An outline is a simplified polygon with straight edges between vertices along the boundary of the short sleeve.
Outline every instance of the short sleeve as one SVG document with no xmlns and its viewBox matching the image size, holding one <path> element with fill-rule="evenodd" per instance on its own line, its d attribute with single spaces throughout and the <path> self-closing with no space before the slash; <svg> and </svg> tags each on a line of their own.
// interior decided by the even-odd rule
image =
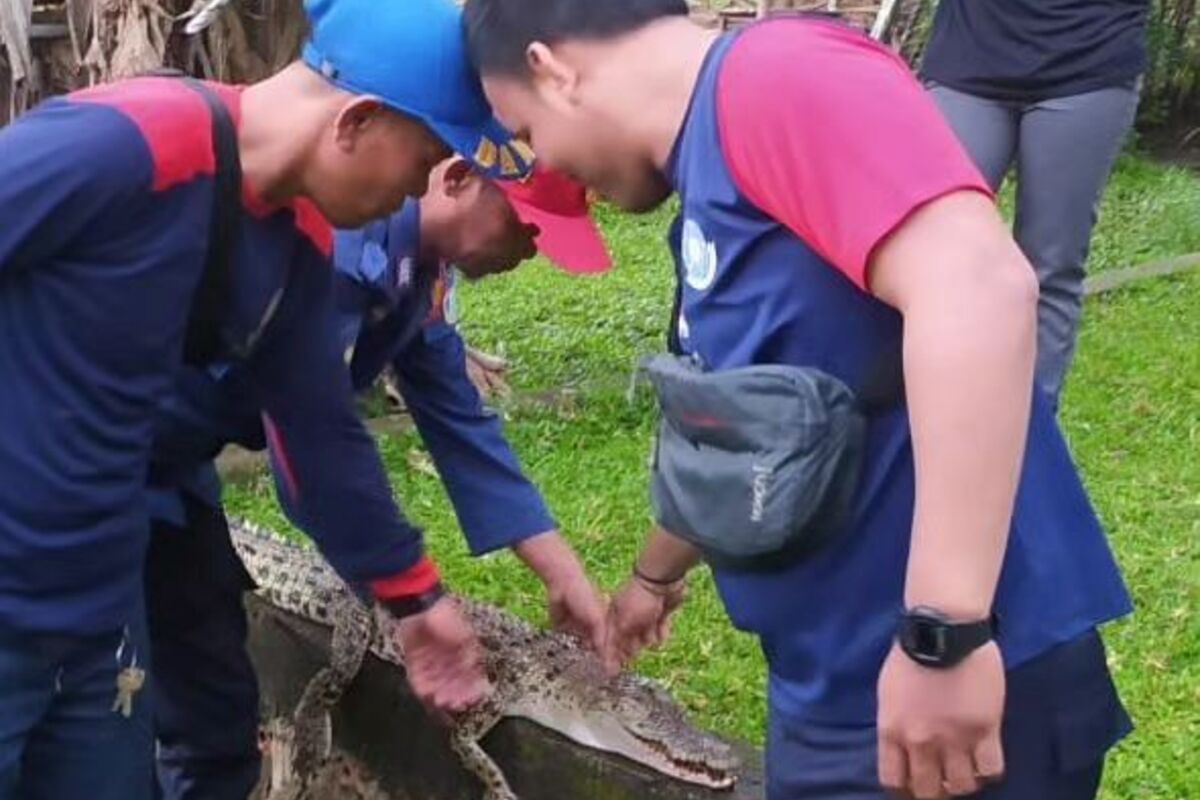
<svg viewBox="0 0 1200 800">
<path fill-rule="evenodd" d="M 825 21 L 782 19 L 747 29 L 733 45 L 721 67 L 717 85 L 717 110 L 722 150 L 739 192 L 764 212 L 784 224 L 856 284 L 865 289 L 867 265 L 876 247 L 917 209 L 938 197 L 963 189 L 992 193 L 934 104 L 902 60 L 888 50 L 847 26 Z"/>
</svg>

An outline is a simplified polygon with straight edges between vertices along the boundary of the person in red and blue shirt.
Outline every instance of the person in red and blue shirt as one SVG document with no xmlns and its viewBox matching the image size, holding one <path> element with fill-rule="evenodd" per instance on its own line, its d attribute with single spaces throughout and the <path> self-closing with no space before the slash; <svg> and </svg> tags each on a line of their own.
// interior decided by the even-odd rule
<svg viewBox="0 0 1200 800">
<path fill-rule="evenodd" d="M 684 0 L 466 0 L 467 43 L 499 120 L 533 145 L 546 165 L 569 173 L 629 210 L 649 210 L 677 191 L 681 211 L 669 237 L 681 289 L 677 336 L 683 350 L 711 371 L 773 363 L 818 368 L 861 392 L 889 356 L 903 348 L 904 402 L 872 411 L 850 522 L 820 551 L 761 571 L 714 569 L 718 589 L 733 624 L 759 636 L 769 669 L 768 796 L 771 800 L 882 800 L 890 788 L 921 798 L 973 795 L 993 800 L 1093 798 L 1108 748 L 1130 729 L 1108 672 L 1097 626 L 1130 612 L 1130 599 L 1045 395 L 1034 387 L 1037 285 L 1032 269 L 1003 223 L 987 185 L 915 77 L 897 56 L 848 26 L 821 17 L 781 16 L 721 36 L 692 23 Z M 697 552 L 661 529 L 646 543 L 630 583 L 613 598 L 607 651 L 613 666 L 660 638 Z"/>
<path fill-rule="evenodd" d="M 216 172 L 211 109 L 223 104 L 234 127 L 243 178 L 231 248 L 231 281 L 215 332 L 244 362 L 253 394 L 293 456 L 290 473 L 308 494 L 305 507 L 346 509 L 335 566 L 348 578 L 367 585 L 392 609 L 425 610 L 402 621 L 405 652 L 421 666 L 409 674 L 420 695 L 439 709 L 462 709 L 487 692 L 473 633 L 452 602 L 437 600 L 438 572 L 423 550 L 420 533 L 399 513 L 373 442 L 355 413 L 350 385 L 315 387 L 308 377 L 322 362 L 341 366 L 342 351 L 324 329 L 333 307 L 330 224 L 355 227 L 390 212 L 427 188 L 429 171 L 456 149 L 495 172 L 520 173 L 525 153 L 493 119 L 461 42 L 461 12 L 448 0 L 415 0 L 382 6 L 367 0 L 313 0 L 308 6 L 313 29 L 301 60 L 266 81 L 244 88 L 152 77 L 105 85 L 44 103 L 0 132 L 0 441 L 0 797 L 138 799 L 150 792 L 151 740 L 142 573 L 150 527 L 144 491 L 158 405 L 170 397 L 183 354 L 184 329 L 208 252 Z"/>
<path fill-rule="evenodd" d="M 443 480 L 474 556 L 510 547 L 545 584 L 551 621 L 599 647 L 603 644 L 604 606 L 533 484 L 525 477 L 495 414 L 486 409 L 466 370 L 466 350 L 455 326 L 454 273 L 475 279 L 512 269 L 539 250 L 569 272 L 599 272 L 610 266 L 606 247 L 589 215 L 583 187 L 539 169 L 525 182 L 487 180 L 459 157 L 435 168 L 428 193 L 391 216 L 357 229 L 337 231 L 334 237 L 336 312 L 323 330 L 346 361 L 313 363 L 307 380 L 336 394 L 348 371 L 355 391 L 365 391 L 388 366 L 394 369 L 403 398 Z M 245 800 L 259 779 L 258 696 L 254 671 L 245 649 L 246 622 L 241 595 L 251 584 L 230 541 L 212 456 L 231 440 L 257 449 L 268 446 L 260 409 L 244 365 L 202 369 L 186 368 L 178 381 L 179 392 L 161 410 L 153 460 L 160 479 L 149 490 L 153 529 L 147 573 L 147 591 L 153 661 L 159 782 L 166 800 L 197 796 L 212 800 Z M 339 530 L 357 515 L 352 509 L 310 502 L 306 485 L 294 484 L 287 464 L 298 456 L 276 439 L 270 449 L 282 505 L 332 558 L 351 558 Z M 339 462 L 332 428 L 304 444 L 331 459 L 330 469 L 355 469 L 353 462 Z"/>
</svg>

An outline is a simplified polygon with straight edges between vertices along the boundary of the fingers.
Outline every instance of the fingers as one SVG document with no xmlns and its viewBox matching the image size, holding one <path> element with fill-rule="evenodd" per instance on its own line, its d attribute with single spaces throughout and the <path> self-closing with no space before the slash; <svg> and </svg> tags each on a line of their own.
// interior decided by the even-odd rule
<svg viewBox="0 0 1200 800">
<path fill-rule="evenodd" d="M 606 618 L 603 617 L 594 623 L 588 633 L 587 640 L 595 653 L 600 654 L 604 652 L 608 636 L 607 629 Z"/>
<path fill-rule="evenodd" d="M 411 682 L 415 693 L 425 706 L 443 723 L 449 722 L 453 715 L 464 713 L 490 695 L 492 688 L 482 671 L 477 653 L 463 653 L 458 660 L 432 665 L 422 676 L 412 675 Z"/>
<path fill-rule="evenodd" d="M 620 673 L 635 658 L 637 651 L 637 646 L 626 636 L 614 631 L 610 626 L 610 632 L 606 638 L 603 654 L 603 660 L 606 672 L 611 677 Z"/>
<path fill-rule="evenodd" d="M 879 748 L 879 776 L 881 785 L 891 793 L 920 800 L 939 800 L 948 796 L 963 797 L 975 794 L 987 783 L 1000 780 L 1003 774 L 1003 756 L 998 730 L 980 742 L 973 751 L 953 748 L 939 749 L 932 745 L 923 743 L 910 743 L 907 748 L 894 739 L 881 737 Z"/>
<path fill-rule="evenodd" d="M 1002 779 L 1005 771 L 1005 766 L 1003 750 L 999 729 L 994 729 L 976 745 L 973 755 L 975 772 L 983 783 L 993 783 Z"/>
<path fill-rule="evenodd" d="M 908 786 L 908 765 L 906 753 L 898 743 L 889 738 L 881 737 L 879 745 L 878 758 L 878 767 L 880 783 L 887 790 L 892 793 L 904 793 Z"/>
<path fill-rule="evenodd" d="M 554 629 L 572 636 L 589 646 L 596 654 L 604 653 L 608 623 L 608 612 L 603 601 L 589 596 L 578 598 L 551 596 L 548 605 L 548 614 L 551 625 Z"/>
<path fill-rule="evenodd" d="M 624 659 L 622 649 L 622 635 L 615 604 L 610 606 L 608 624 L 604 625 L 603 644 L 599 652 L 606 672 L 611 677 L 619 673 L 624 665 Z"/>
<path fill-rule="evenodd" d="M 942 766 L 945 778 L 944 785 L 945 791 L 952 796 L 959 797 L 974 794 L 980 789 L 980 782 L 976 775 L 974 760 L 969 751 L 958 748 L 944 751 L 942 755 Z"/>
<path fill-rule="evenodd" d="M 478 350 L 472 347 L 468 347 L 467 350 L 469 357 L 485 369 L 489 371 L 503 371 L 507 369 L 508 365 L 507 360 L 501 357 Z"/>
<path fill-rule="evenodd" d="M 660 620 L 658 624 L 657 633 L 659 644 L 665 643 L 670 637 L 672 626 L 671 617 L 665 614 Z"/>
<path fill-rule="evenodd" d="M 924 743 L 910 744 L 907 750 L 909 777 L 909 787 L 912 794 L 918 800 L 938 800 L 945 796 L 944 775 L 939 751 L 932 742 Z"/>
<path fill-rule="evenodd" d="M 636 657 L 637 653 L 645 648 L 644 624 L 638 619 L 622 613 L 615 607 L 610 613 L 604 636 L 605 643 L 603 649 L 606 669 L 610 675 L 615 675 Z"/>
</svg>

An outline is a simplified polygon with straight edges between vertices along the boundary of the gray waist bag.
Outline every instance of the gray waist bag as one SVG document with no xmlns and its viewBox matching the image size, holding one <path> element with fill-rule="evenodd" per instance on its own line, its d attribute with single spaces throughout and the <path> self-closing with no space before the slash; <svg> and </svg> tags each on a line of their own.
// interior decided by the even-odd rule
<svg viewBox="0 0 1200 800">
<path fill-rule="evenodd" d="M 651 496 L 655 518 L 661 526 L 696 546 L 713 566 L 745 570 L 778 568 L 819 549 L 845 527 L 850 517 L 864 454 L 867 423 L 863 405 L 843 382 L 821 370 L 780 365 L 760 365 L 705 373 L 688 358 L 664 354 L 648 358 L 643 367 L 657 394 L 661 415 L 652 467 Z"/>
</svg>

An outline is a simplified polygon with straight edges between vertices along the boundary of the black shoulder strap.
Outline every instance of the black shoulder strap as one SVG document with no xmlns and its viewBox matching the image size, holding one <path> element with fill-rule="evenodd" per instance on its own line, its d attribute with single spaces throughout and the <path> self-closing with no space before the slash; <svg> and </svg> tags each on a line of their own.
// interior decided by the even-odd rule
<svg viewBox="0 0 1200 800">
<path fill-rule="evenodd" d="M 204 99 L 210 110 L 215 161 L 213 205 L 210 217 L 206 262 L 189 312 L 184 343 L 184 362 L 195 365 L 205 365 L 219 358 L 224 349 L 222 333 L 222 316 L 232 285 L 233 258 L 232 251 L 241 209 L 242 174 L 237 142 L 236 129 L 226 106 L 213 90 L 202 82 L 190 77 L 182 77 L 183 82 Z"/>
<path fill-rule="evenodd" d="M 682 225 L 682 215 L 677 215 L 670 225 L 668 232 L 668 242 L 673 261 L 675 278 L 674 294 L 672 308 L 666 336 L 668 352 L 678 356 L 683 354 L 683 350 L 679 335 L 679 324 L 682 311 L 683 274 L 677 259 L 680 252 L 680 245 Z"/>
<path fill-rule="evenodd" d="M 871 365 L 857 393 L 858 400 L 866 409 L 874 411 L 885 411 L 902 405 L 906 400 L 903 364 L 903 345 L 902 338 L 898 338 L 877 355 L 875 362 Z"/>
</svg>

